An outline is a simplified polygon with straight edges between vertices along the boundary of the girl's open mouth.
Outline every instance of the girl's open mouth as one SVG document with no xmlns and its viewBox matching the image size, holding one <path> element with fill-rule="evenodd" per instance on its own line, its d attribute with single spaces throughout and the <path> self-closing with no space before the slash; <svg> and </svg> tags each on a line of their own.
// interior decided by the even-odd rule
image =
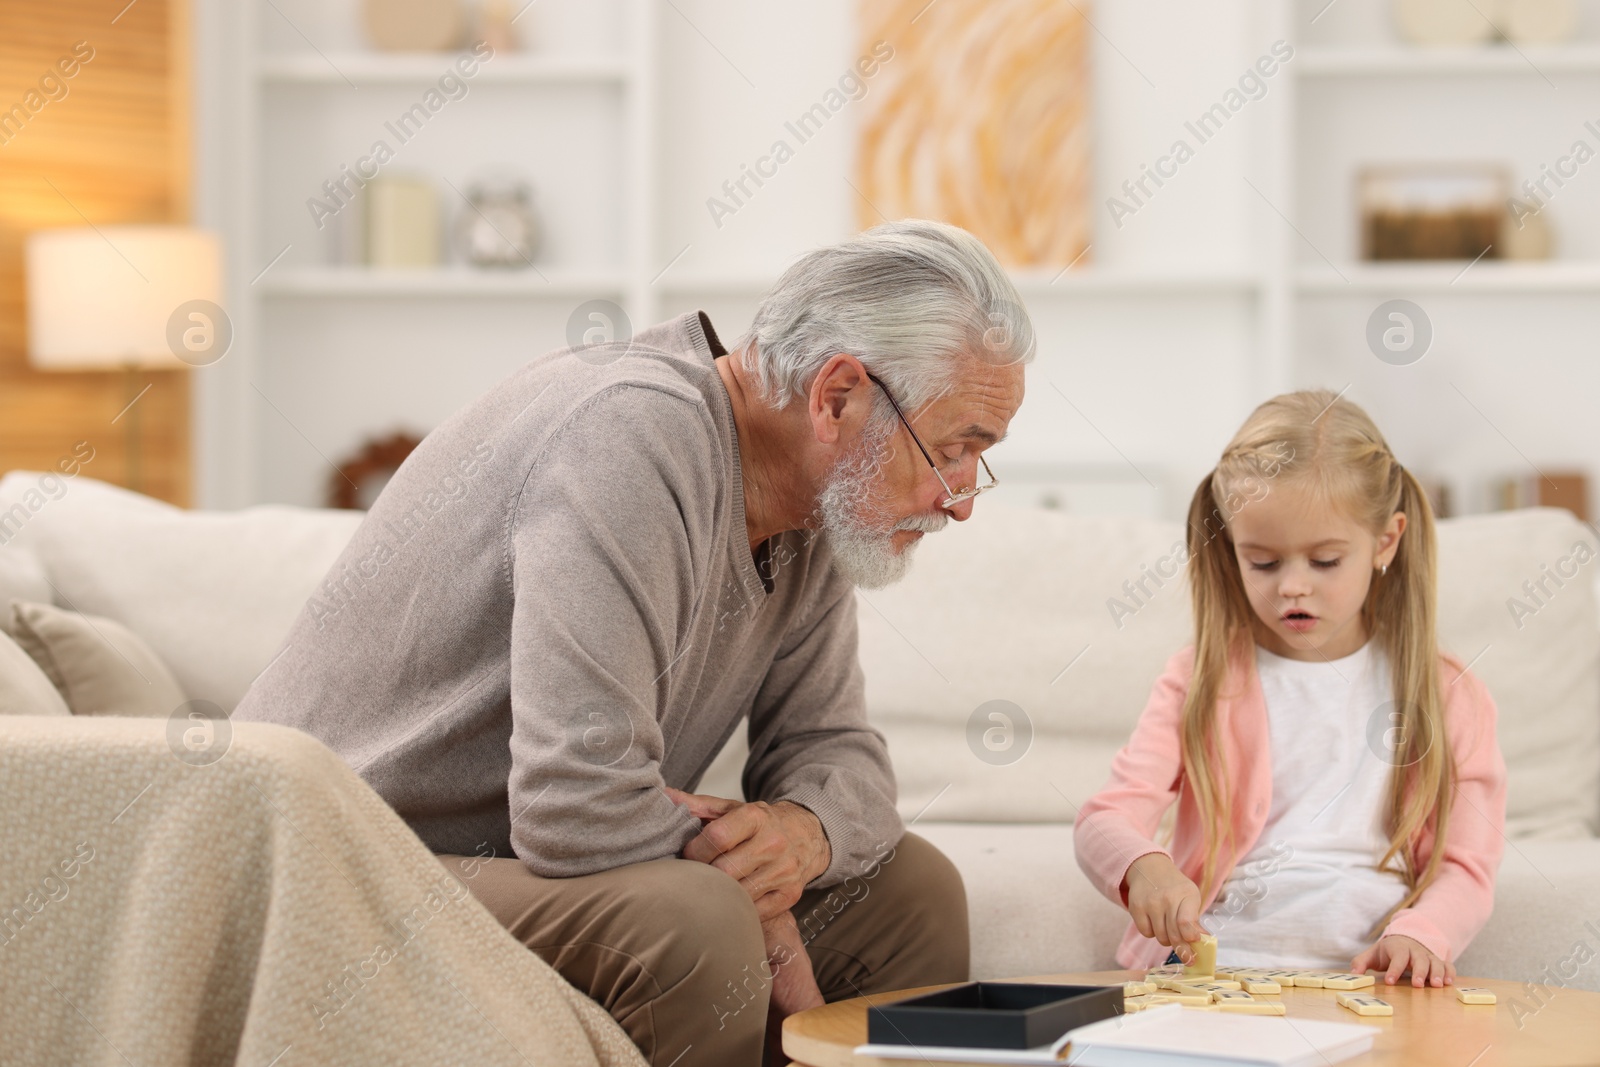
<svg viewBox="0 0 1600 1067">
<path fill-rule="evenodd" d="M 1317 618 L 1310 613 L 1299 609 L 1295 609 L 1284 613 L 1281 620 L 1286 627 L 1297 632 L 1304 632 L 1316 626 Z"/>
</svg>

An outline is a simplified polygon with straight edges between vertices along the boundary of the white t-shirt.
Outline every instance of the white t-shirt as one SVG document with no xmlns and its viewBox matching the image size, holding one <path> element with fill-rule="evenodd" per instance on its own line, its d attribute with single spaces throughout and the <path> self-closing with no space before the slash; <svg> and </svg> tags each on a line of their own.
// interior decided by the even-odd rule
<svg viewBox="0 0 1600 1067">
<path fill-rule="evenodd" d="M 1384 826 L 1391 765 L 1382 748 L 1392 690 L 1386 656 L 1370 641 L 1357 652 L 1335 661 L 1298 661 L 1257 648 L 1256 659 L 1267 711 L 1272 765 L 1272 806 L 1257 843 L 1227 880 L 1202 922 L 1219 938 L 1219 961 L 1246 966 L 1282 965 L 1343 970 L 1370 943 L 1369 930 L 1408 891 L 1401 876 L 1376 869 L 1389 841 Z M 1377 716 L 1376 740 L 1369 746 L 1369 725 Z"/>
</svg>

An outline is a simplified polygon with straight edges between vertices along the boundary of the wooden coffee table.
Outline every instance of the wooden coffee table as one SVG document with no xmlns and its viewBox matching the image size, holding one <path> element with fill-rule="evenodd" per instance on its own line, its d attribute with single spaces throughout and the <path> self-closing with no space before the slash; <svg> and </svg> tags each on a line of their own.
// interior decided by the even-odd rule
<svg viewBox="0 0 1600 1067">
<path fill-rule="evenodd" d="M 1407 982 L 1385 987 L 1380 976 L 1371 991 L 1394 1006 L 1393 1017 L 1359 1017 L 1337 1005 L 1334 991 L 1312 988 L 1285 988 L 1280 997 L 1290 1017 L 1370 1024 L 1381 1030 L 1370 1053 L 1342 1062 L 1360 1067 L 1371 1065 L 1463 1067 L 1575 1067 L 1600 1063 L 1600 994 L 1555 987 L 1544 988 L 1542 1005 L 1518 982 L 1458 977 L 1457 985 L 1486 987 L 1498 994 L 1494 1006 L 1467 1006 L 1457 1001 L 1452 987 L 1415 989 Z M 838 1002 L 797 1014 L 784 1021 L 783 1049 L 796 1063 L 810 1067 L 939 1067 L 934 1060 L 888 1060 L 853 1055 L 853 1048 L 865 1042 L 867 1006 L 947 987 L 933 986 Z M 1021 978 L 1012 981 L 1094 985 L 1107 985 L 1142 979 L 1143 971 L 1106 971 Z"/>
</svg>

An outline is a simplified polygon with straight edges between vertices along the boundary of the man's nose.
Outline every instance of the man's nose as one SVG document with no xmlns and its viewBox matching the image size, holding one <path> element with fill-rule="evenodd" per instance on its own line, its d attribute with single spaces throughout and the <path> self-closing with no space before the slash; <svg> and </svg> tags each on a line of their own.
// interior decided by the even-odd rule
<svg viewBox="0 0 1600 1067">
<path fill-rule="evenodd" d="M 971 516 L 976 498 L 968 498 L 944 510 L 956 521 L 965 521 Z"/>
</svg>

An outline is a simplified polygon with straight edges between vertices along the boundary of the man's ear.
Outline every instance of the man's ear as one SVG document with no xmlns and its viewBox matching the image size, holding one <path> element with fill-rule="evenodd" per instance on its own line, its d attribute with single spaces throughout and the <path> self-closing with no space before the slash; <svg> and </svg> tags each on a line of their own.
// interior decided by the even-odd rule
<svg viewBox="0 0 1600 1067">
<path fill-rule="evenodd" d="M 863 422 L 870 408 L 868 393 L 872 385 L 865 369 L 856 357 L 847 353 L 836 353 L 824 364 L 815 377 L 808 394 L 808 416 L 818 443 L 832 445 L 839 441 L 842 432 Z"/>
</svg>

